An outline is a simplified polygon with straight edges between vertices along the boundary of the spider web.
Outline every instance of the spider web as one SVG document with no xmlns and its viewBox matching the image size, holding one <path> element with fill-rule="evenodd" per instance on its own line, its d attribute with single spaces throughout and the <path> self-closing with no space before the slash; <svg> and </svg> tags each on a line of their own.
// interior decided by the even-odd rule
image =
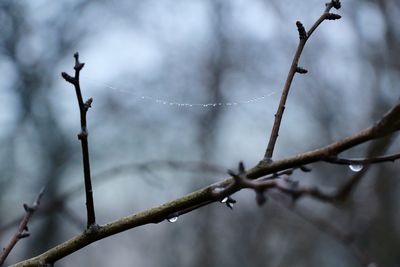
<svg viewBox="0 0 400 267">
<path fill-rule="evenodd" d="M 83 80 L 95 85 L 101 87 L 120 93 L 129 95 L 140 101 L 146 102 L 154 104 L 174 107 L 189 108 L 211 108 L 232 107 L 242 105 L 247 105 L 256 103 L 261 102 L 267 98 L 275 94 L 275 91 L 266 92 L 265 94 L 250 98 L 244 98 L 233 101 L 221 102 L 196 102 L 176 101 L 173 99 L 162 98 L 160 97 L 142 94 L 135 92 L 135 89 L 126 87 L 122 86 L 115 86 L 111 84 L 97 81 L 85 75 L 86 76 L 81 76 Z"/>
</svg>

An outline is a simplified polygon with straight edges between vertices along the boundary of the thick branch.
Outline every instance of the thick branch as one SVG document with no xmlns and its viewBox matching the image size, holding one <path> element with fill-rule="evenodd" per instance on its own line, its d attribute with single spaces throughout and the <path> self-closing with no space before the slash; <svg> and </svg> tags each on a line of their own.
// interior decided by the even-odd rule
<svg viewBox="0 0 400 267">
<path fill-rule="evenodd" d="M 30 206 L 26 204 L 23 205 L 26 213 L 20 223 L 17 231 L 12 238 L 7 246 L 5 247 L 0 255 L 0 266 L 2 266 L 5 260 L 11 251 L 20 239 L 28 237 L 30 235 L 28 229 L 27 225 L 30 219 L 40 204 L 40 201 L 44 193 L 45 188 L 42 188 L 39 193 L 32 205 Z"/>
<path fill-rule="evenodd" d="M 85 103 L 83 100 L 80 85 L 79 75 L 84 65 L 84 63 L 79 62 L 79 54 L 75 52 L 74 56 L 75 60 L 75 76 L 73 77 L 69 76 L 67 73 L 63 72 L 62 77 L 68 82 L 74 85 L 79 106 L 80 114 L 81 131 L 78 135 L 78 138 L 81 142 L 83 161 L 84 178 L 85 186 L 86 199 L 87 217 L 87 228 L 88 228 L 96 223 L 92 188 L 91 180 L 90 167 L 89 153 L 88 142 L 88 134 L 87 130 L 86 115 L 88 110 L 91 106 L 93 99 L 89 98 Z"/>
<path fill-rule="evenodd" d="M 296 72 L 303 74 L 307 73 L 307 70 L 299 67 L 298 63 L 306 43 L 309 38 L 319 25 L 325 20 L 336 19 L 341 18 L 337 16 L 339 15 L 328 13 L 332 7 L 339 8 L 341 7 L 336 4 L 341 2 L 338 1 L 332 1 L 326 4 L 326 8 L 324 12 L 316 22 L 312 26 L 308 32 L 305 31 L 304 27 L 300 21 L 296 22 L 297 27 L 299 32 L 299 42 L 289 70 L 287 78 L 285 82 L 280 101 L 276 114 L 272 130 L 270 136 L 268 144 L 264 157 L 267 163 L 271 160 L 274 150 L 275 145 L 279 134 L 279 131 L 285 108 L 286 101 L 288 97 L 291 85 Z"/>
</svg>

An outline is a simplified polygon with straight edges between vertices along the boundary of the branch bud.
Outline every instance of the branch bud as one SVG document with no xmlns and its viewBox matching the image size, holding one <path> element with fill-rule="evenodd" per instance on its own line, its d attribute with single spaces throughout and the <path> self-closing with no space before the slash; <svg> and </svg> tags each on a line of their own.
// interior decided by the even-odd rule
<svg viewBox="0 0 400 267">
<path fill-rule="evenodd" d="M 75 60 L 75 64 L 74 69 L 77 71 L 79 71 L 83 68 L 84 64 L 84 63 L 79 62 L 79 54 L 77 51 L 74 55 Z"/>
<path fill-rule="evenodd" d="M 84 104 L 84 109 L 85 107 L 86 111 L 90 108 L 91 108 L 91 105 L 93 101 L 93 98 L 89 98 Z"/>
<path fill-rule="evenodd" d="M 332 6 L 336 9 L 340 9 L 341 8 L 341 4 L 340 0 L 332 0 Z"/>
<path fill-rule="evenodd" d="M 62 72 L 61 75 L 67 82 L 74 84 L 75 82 L 75 78 L 69 75 L 65 72 Z"/>
<path fill-rule="evenodd" d="M 300 40 L 305 39 L 307 38 L 307 34 L 305 29 L 303 25 L 300 21 L 297 21 L 296 24 L 299 34 L 299 36 Z"/>
<path fill-rule="evenodd" d="M 333 13 L 327 13 L 326 15 L 326 19 L 329 20 L 337 20 L 341 18 L 341 15 Z"/>
<path fill-rule="evenodd" d="M 308 73 L 308 70 L 305 69 L 301 67 L 296 67 L 296 72 L 300 74 L 304 74 Z"/>
</svg>

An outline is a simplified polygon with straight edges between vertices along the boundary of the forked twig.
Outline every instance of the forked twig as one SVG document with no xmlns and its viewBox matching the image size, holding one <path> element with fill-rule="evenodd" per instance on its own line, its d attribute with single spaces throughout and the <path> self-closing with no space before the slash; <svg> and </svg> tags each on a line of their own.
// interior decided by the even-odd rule
<svg viewBox="0 0 400 267">
<path fill-rule="evenodd" d="M 298 63 L 306 43 L 309 38 L 319 25 L 325 20 L 333 20 L 340 19 L 340 15 L 329 13 L 332 8 L 340 9 L 340 1 L 331 0 L 331 2 L 326 4 L 326 8 L 323 14 L 319 18 L 312 26 L 307 33 L 302 23 L 298 20 L 296 23 L 299 34 L 299 42 L 289 70 L 288 75 L 283 88 L 280 101 L 275 117 L 274 123 L 271 132 L 267 148 L 264 156 L 264 160 L 268 162 L 272 159 L 273 154 L 275 145 L 279 134 L 279 131 L 285 108 L 286 101 L 288 97 L 292 82 L 294 77 L 296 73 L 305 74 L 307 73 L 307 70 L 298 66 Z"/>
</svg>

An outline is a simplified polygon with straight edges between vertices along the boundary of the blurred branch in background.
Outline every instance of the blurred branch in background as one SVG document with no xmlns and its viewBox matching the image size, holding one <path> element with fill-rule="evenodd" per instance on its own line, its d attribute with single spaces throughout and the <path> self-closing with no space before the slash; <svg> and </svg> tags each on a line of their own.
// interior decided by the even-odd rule
<svg viewBox="0 0 400 267">
<path fill-rule="evenodd" d="M 23 205 L 23 206 L 25 210 L 25 215 L 19 224 L 17 232 L 14 235 L 10 241 L 0 254 L 0 266 L 2 266 L 5 260 L 11 251 L 20 239 L 26 238 L 30 235 L 28 227 L 28 223 L 30 219 L 35 212 L 38 208 L 40 204 L 41 199 L 44 193 L 45 188 L 42 188 L 32 205 L 24 204 Z"/>
</svg>

